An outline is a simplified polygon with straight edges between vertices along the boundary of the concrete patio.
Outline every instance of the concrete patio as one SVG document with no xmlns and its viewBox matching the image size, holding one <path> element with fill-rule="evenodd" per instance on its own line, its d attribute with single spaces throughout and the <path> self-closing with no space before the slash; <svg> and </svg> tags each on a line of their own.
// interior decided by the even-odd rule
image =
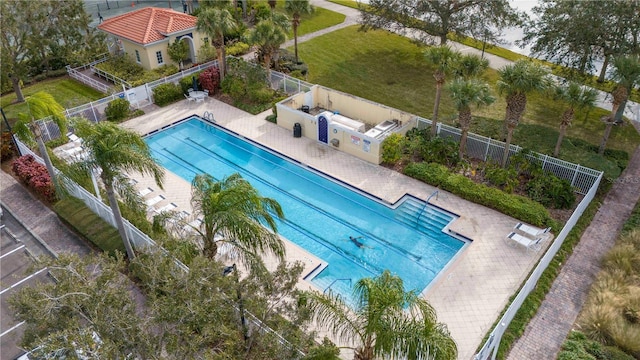
<svg viewBox="0 0 640 360">
<path fill-rule="evenodd" d="M 471 359 L 485 334 L 491 327 L 501 311 L 534 266 L 550 241 L 545 242 L 543 249 L 537 252 L 529 252 L 521 247 L 511 246 L 504 240 L 518 220 L 495 211 L 467 201 L 441 190 L 430 202 L 460 216 L 449 228 L 472 241 L 434 281 L 422 294 L 435 307 L 439 321 L 446 323 L 458 346 L 460 359 Z M 203 102 L 196 103 L 186 100 L 158 109 L 126 122 L 121 125 L 143 135 L 195 114 L 201 116 L 206 112 L 211 113 L 218 124 L 349 184 L 391 203 L 395 202 L 408 193 L 425 200 L 437 189 L 428 185 L 381 166 L 369 163 L 307 138 L 294 138 L 291 131 L 264 120 L 271 110 L 254 116 L 210 97 Z M 190 206 L 191 188 L 188 182 L 167 171 L 163 190 L 159 189 L 150 178 L 137 178 L 139 188 L 152 187 L 155 196 L 162 194 L 166 199 L 155 205 L 157 209 L 174 202 L 178 206 L 176 211 L 192 211 Z M 316 266 L 320 260 L 300 247 L 287 242 L 287 257 L 289 261 L 301 260 L 306 266 L 305 274 Z M 313 288 L 312 284 L 301 280 L 301 288 Z"/>
</svg>

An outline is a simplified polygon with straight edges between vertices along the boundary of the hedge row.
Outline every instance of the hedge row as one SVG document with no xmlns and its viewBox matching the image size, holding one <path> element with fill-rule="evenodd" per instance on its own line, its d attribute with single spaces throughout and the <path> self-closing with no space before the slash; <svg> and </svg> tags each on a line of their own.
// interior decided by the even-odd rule
<svg viewBox="0 0 640 360">
<path fill-rule="evenodd" d="M 126 254 L 124 245 L 116 228 L 107 223 L 90 209 L 80 200 L 72 196 L 69 196 L 57 202 L 53 207 L 58 216 L 91 242 L 99 248 L 110 255 L 114 255 L 116 250 Z"/>
<path fill-rule="evenodd" d="M 404 174 L 457 195 L 467 200 L 496 210 L 502 213 L 536 226 L 543 227 L 551 226 L 557 228 L 557 223 L 551 217 L 546 208 L 534 201 L 523 196 L 506 193 L 498 189 L 474 182 L 463 175 L 451 173 L 446 166 L 433 163 L 411 163 L 404 169 Z"/>
</svg>

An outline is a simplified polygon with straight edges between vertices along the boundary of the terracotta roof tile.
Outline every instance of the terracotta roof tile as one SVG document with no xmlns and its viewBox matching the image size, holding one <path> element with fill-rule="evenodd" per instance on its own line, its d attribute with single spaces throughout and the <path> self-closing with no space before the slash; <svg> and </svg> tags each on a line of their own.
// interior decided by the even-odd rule
<svg viewBox="0 0 640 360">
<path fill-rule="evenodd" d="M 104 31 L 140 44 L 146 44 L 161 40 L 165 38 L 170 34 L 181 31 L 195 28 L 197 19 L 196 17 L 169 9 L 148 7 L 107 19 L 100 24 L 98 28 Z"/>
</svg>

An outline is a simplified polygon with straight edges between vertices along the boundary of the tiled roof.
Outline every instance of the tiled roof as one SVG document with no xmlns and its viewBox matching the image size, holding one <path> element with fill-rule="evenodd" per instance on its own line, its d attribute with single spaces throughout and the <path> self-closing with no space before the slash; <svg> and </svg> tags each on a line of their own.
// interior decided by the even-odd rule
<svg viewBox="0 0 640 360">
<path fill-rule="evenodd" d="M 197 19 L 196 17 L 169 9 L 149 7 L 141 9 L 107 19 L 97 26 L 99 29 L 125 39 L 144 45 L 164 39 L 170 34 L 184 30 L 195 28 Z"/>
</svg>

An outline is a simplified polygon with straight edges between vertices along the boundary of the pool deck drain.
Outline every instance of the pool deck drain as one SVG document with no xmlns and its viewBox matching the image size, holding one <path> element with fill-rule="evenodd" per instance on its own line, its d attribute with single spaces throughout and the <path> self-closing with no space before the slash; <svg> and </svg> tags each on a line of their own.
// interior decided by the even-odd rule
<svg viewBox="0 0 640 360">
<path fill-rule="evenodd" d="M 524 249 L 507 245 L 505 238 L 519 220 L 462 199 L 449 193 L 440 190 L 439 197 L 430 199 L 431 203 L 460 216 L 449 228 L 473 240 L 454 261 L 430 286 L 425 293 L 425 297 L 436 309 L 439 321 L 446 323 L 458 346 L 459 359 L 471 359 L 485 334 L 491 327 L 501 311 L 544 252 L 528 252 Z M 269 111 L 255 116 L 209 97 L 205 102 L 196 104 L 181 101 L 171 106 L 159 109 L 121 124 L 142 135 L 192 115 L 203 115 L 205 111 L 213 113 L 217 123 L 237 133 L 386 201 L 393 204 L 407 193 L 424 200 L 437 189 L 384 167 L 369 163 L 307 138 L 294 138 L 291 130 L 285 129 L 264 120 Z M 151 179 L 138 177 L 140 187 L 152 187 L 157 194 L 162 194 L 167 198 L 164 202 L 178 205 L 177 210 L 191 211 L 190 201 L 191 191 L 190 184 L 175 174 L 167 173 L 163 190 L 157 188 Z M 287 261 L 301 260 L 305 266 L 303 277 L 320 264 L 321 260 L 294 244 L 287 242 Z M 314 288 L 308 281 L 301 281 L 301 288 Z M 158 203 L 155 207 L 163 207 L 165 203 Z"/>
</svg>

